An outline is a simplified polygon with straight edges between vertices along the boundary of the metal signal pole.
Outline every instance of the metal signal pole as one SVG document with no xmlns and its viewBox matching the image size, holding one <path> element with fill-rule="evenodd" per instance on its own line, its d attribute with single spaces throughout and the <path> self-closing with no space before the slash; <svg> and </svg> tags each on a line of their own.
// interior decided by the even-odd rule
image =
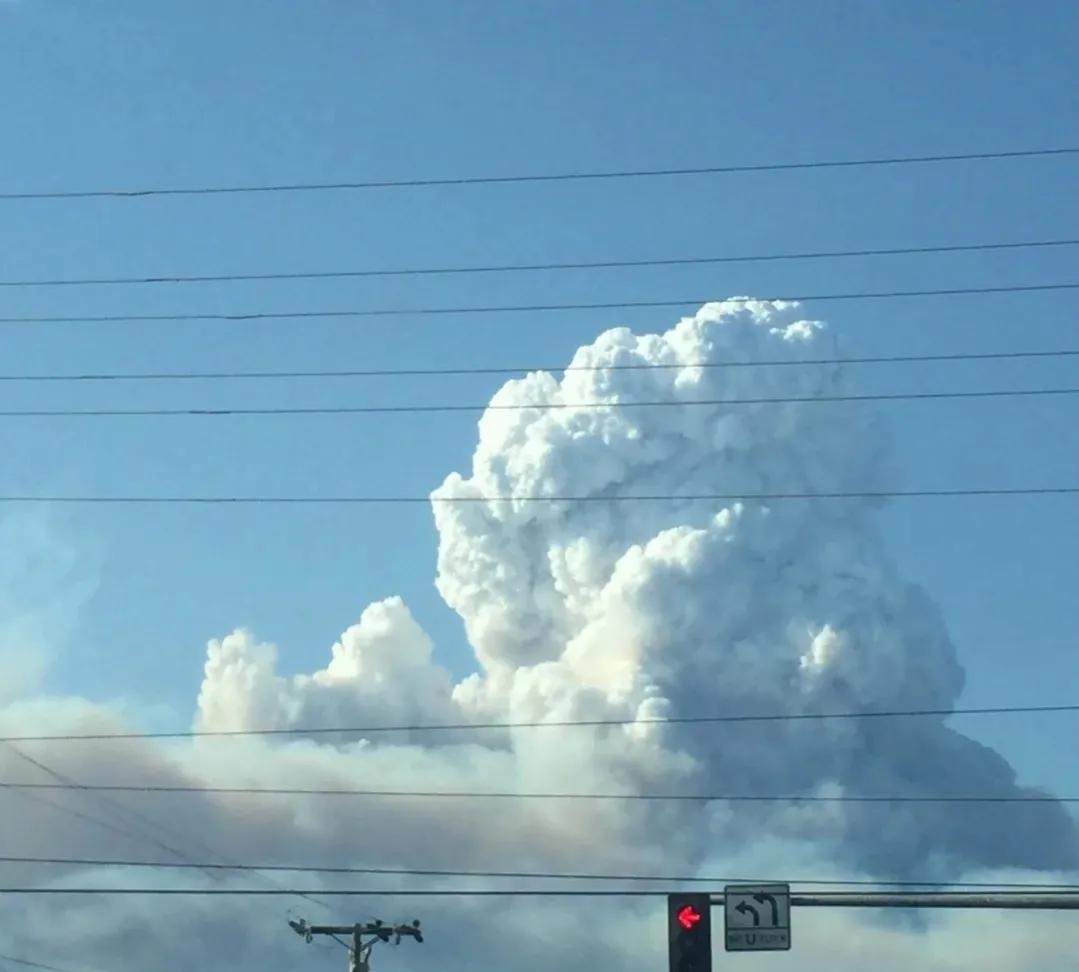
<svg viewBox="0 0 1079 972">
<path fill-rule="evenodd" d="M 398 945 L 403 937 L 412 937 L 418 942 L 423 943 L 419 920 L 415 920 L 411 925 L 387 925 L 378 920 L 368 923 L 339 926 L 327 925 L 312 925 L 303 919 L 289 922 L 290 927 L 310 943 L 315 935 L 326 935 L 336 938 L 341 935 L 350 935 L 353 943 L 349 947 L 349 972 L 370 972 L 370 958 L 373 947 L 380 942 L 389 942 L 392 937 Z"/>
<path fill-rule="evenodd" d="M 790 894 L 790 904 L 795 907 L 894 908 L 915 909 L 928 908 L 1008 910 L 1079 910 L 1079 894 L 1070 892 L 994 894 L 962 892 L 919 892 L 911 893 L 877 892 L 856 893 L 846 892 L 828 892 L 812 894 L 798 893 Z M 724 895 L 712 897 L 713 902 L 723 903 Z"/>
<path fill-rule="evenodd" d="M 805 907 L 933 909 L 1040 910 L 1079 910 L 1079 895 L 1073 887 L 1020 892 L 1001 890 L 971 891 L 827 891 L 811 893 L 792 893 L 786 882 L 726 885 L 723 893 L 679 892 L 667 894 L 669 972 L 710 972 L 713 964 L 710 908 L 718 905 L 724 912 L 724 948 L 726 952 L 786 951 L 792 948 L 792 910 Z"/>
</svg>

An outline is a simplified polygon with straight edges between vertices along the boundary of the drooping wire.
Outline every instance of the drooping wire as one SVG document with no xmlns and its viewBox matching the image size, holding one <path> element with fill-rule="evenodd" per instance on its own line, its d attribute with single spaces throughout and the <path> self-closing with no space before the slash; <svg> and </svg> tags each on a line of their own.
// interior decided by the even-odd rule
<svg viewBox="0 0 1079 972">
<path fill-rule="evenodd" d="M 195 864 L 131 860 L 0 856 L 1 863 L 78 866 L 91 868 L 104 867 L 131 869 L 184 869 L 202 867 L 261 872 L 302 872 L 338 875 L 366 875 L 420 877 L 442 877 L 576 881 L 608 881 L 688 884 L 705 883 L 714 885 L 746 883 L 780 883 L 773 879 L 734 877 L 673 875 L 491 870 L 475 870 L 334 865 L 246 864 Z M 784 882 L 799 885 L 846 887 L 974 888 L 1079 891 L 1079 884 L 1055 882 L 995 882 L 926 880 L 844 879 L 788 878 Z"/>
<path fill-rule="evenodd" d="M 52 288 L 74 286 L 107 286 L 311 280 L 409 276 L 454 275 L 606 269 L 620 269 L 833 259 L 998 251 L 1037 248 L 1044 249 L 1079 245 L 1079 238 L 1049 240 L 1022 241 L 775 253 L 640 259 L 573 261 L 487 265 L 307 271 L 287 271 L 213 274 L 177 274 L 112 277 L 50 278 L 0 280 L 0 288 Z"/>
<path fill-rule="evenodd" d="M 308 797 L 388 799 L 521 801 L 526 800 L 569 801 L 707 803 L 716 802 L 749 803 L 873 804 L 951 804 L 1053 806 L 1060 804 L 1079 804 L 1079 797 L 1042 795 L 1012 796 L 985 794 L 922 795 L 900 794 L 874 795 L 843 794 L 839 795 L 802 794 L 695 793 L 529 792 L 469 790 L 430 790 L 308 787 L 259 787 L 245 786 L 81 783 L 77 785 L 4 781 L 0 787 L 18 790 L 80 790 L 145 794 L 198 795 L 236 795 L 270 797 Z"/>
<path fill-rule="evenodd" d="M 739 713 L 735 714 L 601 719 L 495 722 L 387 724 L 210 730 L 169 730 L 134 732 L 73 733 L 50 735 L 2 736 L 0 742 L 62 742 L 202 738 L 224 738 L 310 736 L 337 734 L 350 735 L 409 732 L 460 731 L 504 731 L 524 729 L 591 728 L 632 726 L 711 725 L 746 723 L 799 722 L 837 720 L 859 720 L 1029 714 L 1062 714 L 1079 712 L 1079 703 L 1078 704 L 994 706 L 805 712 Z"/>
<path fill-rule="evenodd" d="M 610 494 L 548 495 L 526 494 L 484 495 L 346 495 L 324 496 L 270 495 L 227 496 L 188 495 L 154 496 L 133 494 L 100 496 L 69 494 L 0 494 L 0 503 L 23 504 L 186 505 L 236 506 L 265 505 L 402 505 L 425 506 L 431 504 L 539 504 L 566 503 L 601 504 L 668 502 L 716 502 L 917 499 L 1059 496 L 1079 495 L 1079 486 L 1063 485 L 1059 486 L 950 488 L 894 490 L 854 490 L 807 492 L 770 492 Z"/>
<path fill-rule="evenodd" d="M 648 308 L 673 308 L 705 305 L 710 303 L 745 304 L 764 302 L 838 301 L 1001 294 L 1025 294 L 1079 289 L 1079 282 L 1066 281 L 1042 284 L 960 287 L 929 289 L 851 292 L 718 298 L 706 296 L 656 299 L 632 299 L 613 301 L 457 306 L 396 307 L 308 310 L 145 314 L 14 316 L 0 318 L 2 325 L 67 323 L 86 324 L 118 323 L 249 322 L 272 320 L 320 320 L 415 316 L 428 316 Z"/>
<path fill-rule="evenodd" d="M 685 167 L 631 168 L 613 170 L 479 176 L 448 176 L 406 179 L 354 180 L 327 182 L 300 182 L 254 185 L 23 191 L 0 192 L 0 200 L 62 200 L 102 198 L 141 198 L 157 196 L 186 196 L 414 188 L 541 183 L 692 176 L 908 165 L 1037 158 L 1064 157 L 1079 154 L 1079 147 L 1057 147 L 962 153 L 938 153 L 902 156 L 865 157 L 853 159 L 771 162 Z"/>
<path fill-rule="evenodd" d="M 146 841 L 174 856 L 189 866 L 193 866 L 216 881 L 220 876 L 219 872 L 228 868 L 227 862 L 216 867 L 204 867 L 196 863 L 192 865 L 193 858 L 183 850 L 162 841 L 150 831 L 156 830 L 186 841 L 193 841 L 200 849 L 221 861 L 223 857 L 206 844 L 188 836 L 179 834 L 173 829 L 136 810 L 116 801 L 69 777 L 21 750 L 12 741 L 0 740 L 5 745 L 21 759 L 44 773 L 56 782 L 57 787 L 89 792 L 101 802 L 134 822 L 137 831 L 133 833 L 122 826 L 50 801 L 42 801 L 39 794 L 24 793 L 17 787 L 0 786 L 7 791 L 34 798 L 70 815 L 98 825 L 129 838 L 134 837 Z M 327 903 L 308 894 L 296 895 L 327 910 L 331 910 Z M 259 875 L 259 879 L 273 888 L 283 888 L 280 884 L 266 875 Z"/>
<path fill-rule="evenodd" d="M 844 404 L 874 402 L 980 400 L 1071 396 L 1079 394 L 1079 387 L 1057 387 L 1053 388 L 999 389 L 957 391 L 745 397 L 737 398 L 677 399 L 564 402 L 560 401 L 509 403 L 372 405 L 352 406 L 193 408 L 0 409 L 0 418 L 116 418 L 139 417 L 251 417 L 320 416 L 374 414 L 451 414 L 496 411 L 554 411 L 696 407 L 728 407 L 791 404 Z"/>
<path fill-rule="evenodd" d="M 621 372 L 772 367 L 794 367 L 905 363 L 1069 358 L 1079 356 L 1079 349 L 1066 348 L 1036 351 L 989 352 L 841 357 L 806 359 L 768 359 L 697 362 L 582 365 L 537 364 L 526 366 L 485 367 L 399 368 L 339 370 L 202 371 L 180 372 L 12 373 L 0 374 L 0 381 L 11 382 L 219 380 L 384 377 L 464 376 L 525 374 L 538 371 L 571 373 L 584 372 Z"/>
</svg>

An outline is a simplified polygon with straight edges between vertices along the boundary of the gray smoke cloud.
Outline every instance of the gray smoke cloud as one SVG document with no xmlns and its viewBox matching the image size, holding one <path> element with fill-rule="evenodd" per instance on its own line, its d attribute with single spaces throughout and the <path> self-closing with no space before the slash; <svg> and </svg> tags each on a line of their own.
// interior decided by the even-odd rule
<svg viewBox="0 0 1079 972">
<path fill-rule="evenodd" d="M 935 719 L 657 725 L 663 717 L 951 707 L 963 688 L 963 669 L 931 596 L 899 575 L 877 524 L 878 500 L 760 500 L 757 494 L 877 491 L 895 484 L 886 429 L 870 408 L 816 402 L 722 404 L 728 399 L 827 396 L 851 391 L 842 367 L 753 367 L 748 363 L 837 356 L 831 332 L 790 302 L 731 302 L 707 305 L 662 335 L 611 329 L 577 352 L 563 377 L 538 372 L 505 384 L 493 399 L 483 418 L 470 472 L 450 475 L 432 496 L 439 539 L 437 589 L 465 623 L 477 670 L 458 684 L 437 663 L 433 643 L 399 597 L 370 605 L 332 648 L 324 669 L 290 677 L 277 673 L 277 648 L 242 630 L 211 641 L 194 723 L 200 730 L 625 719 L 621 726 L 319 736 L 295 739 L 202 740 L 181 744 L 126 743 L 122 761 L 103 748 L 38 747 L 52 767 L 75 778 L 167 783 L 389 789 L 849 796 L 1028 795 L 1003 757 Z M 162 841 L 242 860 L 495 870 L 537 869 L 639 873 L 958 879 L 972 874 L 1064 873 L 1079 868 L 1079 844 L 1071 815 L 1058 803 L 962 807 L 946 804 L 508 801 L 153 796 L 137 798 L 139 819 L 77 793 L 51 797 L 68 810 L 32 805 L 10 792 L 2 795 L 19 848 L 95 848 L 95 856 L 163 856 Z M 476 947 L 493 967 L 651 968 L 660 957 L 663 930 L 652 903 L 596 903 L 608 917 L 599 930 L 571 904 L 461 901 L 437 904 L 440 967 L 470 969 Z M 254 925 L 268 921 L 264 904 L 224 900 L 167 903 L 180 927 L 202 928 L 205 948 L 165 932 L 185 964 L 209 968 L 221 943 L 271 969 L 293 966 Z M 841 927 L 854 945 L 831 943 L 828 969 L 863 968 L 866 953 L 883 969 L 911 967 L 922 933 L 830 916 L 807 938 L 822 944 Z M 162 913 L 159 903 L 76 901 L 67 914 L 96 954 L 123 956 L 119 967 L 135 969 L 145 957 L 124 947 L 141 917 Z M 118 714 L 86 703 L 38 699 L 5 708 L 0 725 L 72 730 L 118 725 Z M 0 916 L 24 943 L 43 933 L 48 909 L 9 900 Z M 1022 969 L 1021 944 L 1004 932 L 979 953 L 977 968 Z M 13 753 L 0 753 L 0 779 L 28 778 L 36 771 Z M 981 947 L 975 917 L 949 919 L 948 932 Z M 436 959 L 403 947 L 391 962 L 403 969 L 432 967 Z M 124 876 L 71 869 L 51 880 L 117 882 Z M 120 830 L 71 816 L 90 806 Z M 147 817 L 169 828 L 151 852 Z M 384 878 L 376 887 L 403 887 L 406 879 Z M 639 948 L 641 921 L 656 929 Z M 649 401 L 678 401 L 671 407 L 633 407 Z M 230 938 L 232 919 L 246 930 Z"/>
</svg>

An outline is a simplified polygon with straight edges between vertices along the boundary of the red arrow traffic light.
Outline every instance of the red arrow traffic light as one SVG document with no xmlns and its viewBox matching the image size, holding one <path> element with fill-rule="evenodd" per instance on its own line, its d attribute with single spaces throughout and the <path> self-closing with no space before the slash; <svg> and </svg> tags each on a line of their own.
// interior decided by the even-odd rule
<svg viewBox="0 0 1079 972">
<path fill-rule="evenodd" d="M 702 915 L 690 905 L 687 905 L 678 912 L 676 917 L 678 922 L 687 930 L 691 930 L 696 924 L 702 920 Z"/>
<path fill-rule="evenodd" d="M 711 918 L 711 899 L 708 893 L 681 892 L 667 896 L 669 972 L 712 972 Z"/>
</svg>

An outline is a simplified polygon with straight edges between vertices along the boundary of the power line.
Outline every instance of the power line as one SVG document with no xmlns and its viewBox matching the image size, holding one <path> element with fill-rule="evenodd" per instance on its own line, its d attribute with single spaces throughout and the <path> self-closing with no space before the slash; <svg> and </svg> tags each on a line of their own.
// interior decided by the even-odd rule
<svg viewBox="0 0 1079 972">
<path fill-rule="evenodd" d="M 0 790 L 11 792 L 23 799 L 58 811 L 75 819 L 90 823 L 129 839 L 133 836 L 130 832 L 102 818 L 75 809 L 48 799 L 40 794 L 31 793 L 24 790 L 15 790 L 0 783 Z"/>
<path fill-rule="evenodd" d="M 14 788 L 10 788 L 19 795 L 53 807 L 76 818 L 85 820 L 132 839 L 141 839 L 178 858 L 186 865 L 199 869 L 212 878 L 216 877 L 215 870 L 230 868 L 226 858 L 204 842 L 179 833 L 174 829 L 155 820 L 151 817 L 99 793 L 24 752 L 10 740 L 0 740 L 5 745 L 22 760 L 41 771 L 66 788 L 89 791 L 104 805 L 134 821 L 135 828 L 133 832 L 124 827 L 94 815 L 84 813 L 54 802 L 35 794 Z M 220 863 L 215 867 L 206 867 L 191 863 L 193 858 L 182 850 L 161 840 L 153 833 L 154 829 L 171 837 L 193 842 L 201 851 L 215 857 Z M 330 906 L 325 902 L 308 895 L 296 895 L 329 911 Z M 283 887 L 268 876 L 261 875 L 263 883 L 278 888 Z"/>
<path fill-rule="evenodd" d="M 185 861 L 192 860 L 182 852 L 143 829 L 142 833 L 132 831 L 110 820 L 94 814 L 82 811 L 50 799 L 42 794 L 0 784 L 0 790 L 10 792 L 24 800 L 48 807 L 72 818 L 94 825 L 130 840 L 141 839 Z M 86 789 L 75 782 L 25 754 L 9 741 L 3 740 L 7 746 L 25 761 L 46 772 L 61 782 L 70 784 L 72 789 Z M 98 796 L 101 801 L 151 826 L 166 830 L 163 826 L 131 809 L 116 803 L 103 796 Z M 209 876 L 214 876 L 210 869 L 202 869 Z"/>
<path fill-rule="evenodd" d="M 0 418 L 33 418 L 190 417 L 326 416 L 331 415 L 464 413 L 492 411 L 575 410 L 680 407 L 704 407 L 789 404 L 840 403 L 1048 397 L 1079 394 L 1079 387 L 1073 388 L 1051 388 L 860 394 L 842 395 L 772 396 L 743 398 L 590 402 L 565 402 L 344 406 L 236 408 L 54 409 L 0 410 Z"/>
<path fill-rule="evenodd" d="M 896 804 L 1010 804 L 1035 805 L 1079 804 L 1079 797 L 974 795 L 867 795 L 771 794 L 589 793 L 567 792 L 460 791 L 393 790 L 360 788 L 205 786 L 154 784 L 80 784 L 76 787 L 60 783 L 4 782 L 0 786 L 17 790 L 83 790 L 148 794 L 197 795 L 292 796 L 413 799 L 527 800 L 628 802 L 676 802 L 697 803 L 720 802 L 749 803 Z"/>
<path fill-rule="evenodd" d="M 1035 351 L 942 353 L 800 359 L 761 359 L 738 361 L 580 365 L 537 364 L 528 366 L 437 368 L 400 368 L 396 369 L 158 372 L 114 372 L 51 374 L 0 374 L 0 381 L 15 382 L 197 380 L 345 378 L 360 377 L 410 377 L 526 374 L 539 371 L 572 373 L 579 372 L 667 371 L 672 370 L 807 366 L 830 366 L 864 364 L 938 362 L 1066 358 L 1079 356 L 1079 349 L 1052 349 Z"/>
<path fill-rule="evenodd" d="M 850 258 L 1002 251 L 1037 248 L 1053 248 L 1079 245 L 1079 238 L 1050 240 L 1022 241 L 795 252 L 640 259 L 548 262 L 486 265 L 308 271 L 291 272 L 286 271 L 214 274 L 180 274 L 115 277 L 51 278 L 0 280 L 0 288 L 60 287 L 77 286 L 179 284 L 371 278 L 378 277 L 453 275 L 604 269 L 621 269 Z"/>
<path fill-rule="evenodd" d="M 333 734 L 363 734 L 440 731 L 478 731 L 556 728 L 587 728 L 651 725 L 703 725 L 816 721 L 829 720 L 852 720 L 983 715 L 1079 713 L 1079 704 L 1000 706 L 825 712 L 743 714 L 707 716 L 506 722 L 378 725 L 356 726 L 276 728 L 222 730 L 168 730 L 144 732 L 67 734 L 0 737 L 0 742 L 37 742 L 249 737 L 258 736 L 299 736 Z"/>
<path fill-rule="evenodd" d="M 122 868 L 183 869 L 201 868 L 247 871 L 303 872 L 325 874 L 506 879 L 615 881 L 638 882 L 706 883 L 715 885 L 749 883 L 782 883 L 771 879 L 694 876 L 559 872 L 467 870 L 300 865 L 251 864 L 235 865 L 72 858 L 21 857 L 0 856 L 0 862 L 10 863 Z M 788 878 L 783 881 L 790 884 L 835 887 L 975 888 L 1079 891 L 1079 885 L 1066 883 L 996 882 L 884 880 Z"/>
<path fill-rule="evenodd" d="M 490 889 L 398 889 L 394 888 L 332 889 L 302 889 L 305 894 L 320 894 L 327 897 L 385 897 L 390 898 L 427 897 L 466 898 L 502 897 L 564 898 L 650 898 L 663 897 L 678 890 L 592 889 L 546 889 L 524 888 Z M 110 887 L 8 887 L 0 887 L 0 895 L 87 896 L 178 896 L 201 897 L 233 896 L 272 897 L 295 893 L 290 891 L 260 888 L 214 888 L 210 889 L 143 887 L 118 888 Z M 1075 899 L 1075 892 L 1070 890 L 1054 890 L 1020 893 L 1004 890 L 979 891 L 979 898 L 1062 900 Z M 820 891 L 813 894 L 817 900 L 834 899 L 838 902 L 848 898 L 849 891 Z M 887 900 L 893 897 L 892 892 L 862 892 L 859 896 L 862 900 Z M 935 900 L 940 892 L 912 890 L 905 896 Z"/>
<path fill-rule="evenodd" d="M 10 790 L 20 796 L 50 807 L 72 817 L 98 826 L 131 840 L 142 840 L 184 861 L 192 860 L 181 850 L 165 842 L 151 832 L 147 828 L 169 833 L 170 829 L 139 812 L 99 794 L 98 799 L 112 810 L 135 820 L 135 831 L 116 822 L 57 803 L 42 796 L 12 787 L 0 786 L 0 789 Z M 77 790 L 84 789 L 78 782 L 19 749 L 12 741 L 2 740 L 3 744 L 22 760 L 38 769 L 66 788 Z M 172 831 L 172 836 L 177 837 L 176 832 Z"/>
<path fill-rule="evenodd" d="M 640 502 L 721 502 L 812 500 L 852 500 L 1042 496 L 1079 495 L 1079 486 L 1050 486 L 1046 487 L 1005 487 L 897 490 L 806 492 L 660 494 L 527 495 L 523 494 L 444 496 L 437 495 L 297 496 L 278 495 L 246 496 L 156 496 L 134 495 L 96 496 L 82 495 L 0 495 L 0 503 L 18 504 L 29 503 L 129 505 L 410 505 L 473 503 L 605 503 Z"/>
<path fill-rule="evenodd" d="M 25 316 L 0 318 L 0 324 L 106 323 L 212 322 L 245 322 L 265 320 L 315 320 L 410 316 L 624 309 L 635 308 L 671 308 L 702 305 L 710 303 L 745 304 L 760 302 L 784 302 L 866 300 L 915 297 L 1047 292 L 1079 289 L 1079 281 L 1046 284 L 836 293 L 725 298 L 720 301 L 706 297 L 671 299 L 539 304 L 419 307 L 415 308 L 379 308 L 340 310 L 265 311 L 225 313 L 140 314 Z"/>
<path fill-rule="evenodd" d="M 1079 154 L 1079 147 L 1053 147 L 1049 148 L 988 152 L 935 154 L 794 162 L 775 162 L 686 167 L 679 167 L 486 176 L 442 177 L 409 179 L 286 183 L 256 185 L 73 190 L 8 192 L 0 193 L 0 200 L 39 200 L 252 194 L 261 193 L 387 189 L 608 180 L 635 178 L 673 177 L 745 173 L 887 166 L 1070 156 Z"/>
<path fill-rule="evenodd" d="M 0 961 L 2 961 L 29 968 L 44 970 L 44 972 L 72 972 L 72 970 L 66 969 L 53 965 L 20 958 L 4 954 L 0 954 Z"/>
</svg>

